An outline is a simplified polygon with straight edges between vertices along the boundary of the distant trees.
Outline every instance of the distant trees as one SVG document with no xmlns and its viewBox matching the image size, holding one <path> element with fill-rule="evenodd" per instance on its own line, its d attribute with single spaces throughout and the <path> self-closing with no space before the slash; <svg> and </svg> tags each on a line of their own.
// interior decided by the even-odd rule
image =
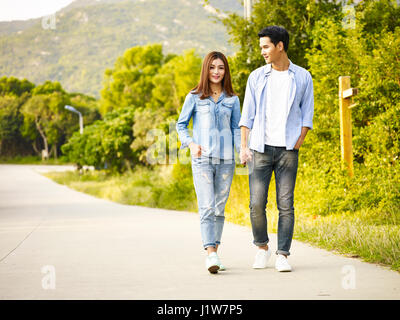
<svg viewBox="0 0 400 320">
<path fill-rule="evenodd" d="M 77 119 L 68 111 L 64 109 L 66 104 L 71 104 L 78 108 L 85 116 L 86 123 L 91 123 L 95 118 L 99 119 L 100 115 L 96 109 L 96 103 L 95 99 L 78 93 L 70 94 L 64 91 L 59 83 L 47 81 L 38 87 L 26 80 L 20 80 L 13 77 L 2 77 L 0 80 L 0 155 L 10 157 L 18 155 L 27 155 L 34 154 L 41 155 L 42 150 L 46 150 L 47 155 L 57 157 L 59 148 L 72 134 L 79 127 Z"/>
<path fill-rule="evenodd" d="M 165 142 L 163 140 L 156 142 L 160 144 L 166 143 L 165 147 L 160 145 L 165 150 L 177 150 L 176 139 L 170 139 L 170 134 L 175 136 L 175 123 L 186 96 L 189 92 L 196 84 L 199 79 L 201 64 L 201 58 L 195 54 L 194 50 L 190 50 L 179 56 L 167 56 L 164 63 L 152 80 L 152 87 L 150 100 L 144 104 L 142 104 L 135 110 L 134 135 L 134 139 L 130 147 L 137 152 L 139 161 L 146 164 L 147 160 L 146 158 L 148 149 L 155 141 L 151 134 L 160 134 L 162 131 L 165 135 Z M 168 152 L 165 156 L 165 160 L 168 161 Z"/>
<path fill-rule="evenodd" d="M 75 132 L 68 142 L 61 147 L 62 151 L 71 162 L 75 163 L 79 167 L 86 165 L 90 165 L 100 169 L 109 169 L 113 171 L 121 171 L 131 167 L 136 157 L 130 147 L 132 139 L 132 130 L 134 118 L 133 113 L 133 109 L 128 107 L 108 112 L 105 116 L 103 120 L 98 120 L 86 127 L 82 136 L 79 132 Z"/>
<path fill-rule="evenodd" d="M 147 157 L 149 146 L 160 144 L 166 150 L 178 147 L 176 138 L 170 140 L 170 134 L 177 135 L 174 131 L 170 132 L 169 127 L 176 129 L 174 125 L 170 126 L 177 118 L 185 97 L 198 81 L 201 65 L 201 58 L 195 54 L 194 50 L 188 51 L 181 55 L 163 55 L 161 45 L 155 44 L 141 47 L 136 47 L 126 50 L 124 54 L 116 60 L 114 68 L 105 71 L 106 80 L 99 103 L 101 112 L 104 116 L 104 121 L 97 121 L 90 126 L 86 127 L 83 135 L 75 133 L 68 143 L 63 146 L 62 150 L 70 160 L 80 165 L 85 164 L 120 172 L 128 169 L 137 164 L 149 164 Z M 161 134 L 164 139 L 157 139 Z"/>
<path fill-rule="evenodd" d="M 128 169 L 137 164 L 150 164 L 147 158 L 149 147 L 153 145 L 176 151 L 178 147 L 175 126 L 175 122 L 186 96 L 199 80 L 201 59 L 192 49 L 180 55 L 162 53 L 162 46 L 157 44 L 127 49 L 123 55 L 116 60 L 114 68 L 105 70 L 105 82 L 99 100 L 77 93 L 69 93 L 64 90 L 60 83 L 47 81 L 40 85 L 36 86 L 28 81 L 4 77 L 0 79 L 0 155 L 9 156 L 20 154 L 22 149 L 28 154 L 40 155 L 43 149 L 50 156 L 58 157 L 61 151 L 65 158 L 79 166 L 88 165 L 120 172 Z M 85 125 L 83 134 L 79 133 L 77 115 L 65 109 L 65 105 L 71 105 L 83 112 Z M 10 150 L 11 145 L 20 145 L 20 149 Z"/>
<path fill-rule="evenodd" d="M 105 85 L 101 92 L 101 101 L 100 110 L 103 115 L 109 111 L 123 108 L 128 106 L 134 108 L 144 105 L 151 99 L 151 92 L 154 86 L 152 82 L 154 76 L 157 74 L 158 70 L 164 62 L 164 58 L 161 45 L 150 45 L 142 47 L 140 46 L 128 49 L 121 57 L 117 58 L 113 69 L 107 69 L 105 72 Z"/>
<path fill-rule="evenodd" d="M 24 138 L 20 130 L 23 123 L 23 117 L 20 111 L 21 107 L 28 99 L 31 91 L 35 86 L 34 84 L 26 80 L 21 81 L 15 78 L 10 78 L 2 77 L 0 80 L 0 155 L 7 155 L 26 154 L 30 152 L 32 148 L 30 145 L 29 141 Z"/>
</svg>

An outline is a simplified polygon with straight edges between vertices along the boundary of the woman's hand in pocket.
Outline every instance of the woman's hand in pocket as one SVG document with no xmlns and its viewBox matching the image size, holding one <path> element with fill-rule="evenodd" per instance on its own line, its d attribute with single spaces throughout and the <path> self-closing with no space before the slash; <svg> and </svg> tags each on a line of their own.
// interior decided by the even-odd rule
<svg viewBox="0 0 400 320">
<path fill-rule="evenodd" d="M 193 142 L 189 144 L 190 151 L 192 156 L 195 157 L 200 157 L 203 151 L 205 151 L 203 147 L 200 145 L 196 144 Z"/>
</svg>

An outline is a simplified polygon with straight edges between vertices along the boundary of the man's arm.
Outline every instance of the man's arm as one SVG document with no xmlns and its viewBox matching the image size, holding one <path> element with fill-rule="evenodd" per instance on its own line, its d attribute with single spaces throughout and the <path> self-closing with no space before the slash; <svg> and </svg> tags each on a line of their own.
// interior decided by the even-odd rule
<svg viewBox="0 0 400 320">
<path fill-rule="evenodd" d="M 301 132 L 301 134 L 298 140 L 297 141 L 296 146 L 295 144 L 294 149 L 298 149 L 297 150 L 300 148 L 304 141 L 308 131 L 311 128 L 306 127 L 302 127 Z"/>
<path fill-rule="evenodd" d="M 244 126 L 241 126 L 241 149 L 247 148 L 248 146 L 248 137 L 250 130 L 250 129 Z"/>
<path fill-rule="evenodd" d="M 302 127 L 307 127 L 310 129 L 314 128 L 313 127 L 314 103 L 313 87 L 313 83 L 311 75 L 308 72 L 307 77 L 307 85 L 304 93 L 302 98 L 300 102 L 300 106 L 302 118 Z"/>
<path fill-rule="evenodd" d="M 246 88 L 243 105 L 241 118 L 238 125 L 240 127 L 244 126 L 251 129 L 253 126 L 253 124 L 256 112 L 256 105 L 255 100 L 254 89 L 252 83 L 252 75 L 250 75 L 247 81 Z"/>
<path fill-rule="evenodd" d="M 306 90 L 302 98 L 300 103 L 302 116 L 302 127 L 300 136 L 294 147 L 295 149 L 299 149 L 303 143 L 307 134 L 307 132 L 313 128 L 314 101 L 313 88 L 313 83 L 311 75 L 308 73 Z"/>
<path fill-rule="evenodd" d="M 252 159 L 252 153 L 248 147 L 248 137 L 250 130 L 249 128 L 245 126 L 241 126 L 241 139 L 240 158 L 241 164 L 247 165 L 245 164 Z"/>
<path fill-rule="evenodd" d="M 252 154 L 248 147 L 248 136 L 250 131 L 253 126 L 255 116 L 256 112 L 256 105 L 253 85 L 252 84 L 252 75 L 251 73 L 247 81 L 245 94 L 243 106 L 241 119 L 240 120 L 239 125 L 241 132 L 241 139 L 240 158 L 241 164 L 246 165 L 246 162 L 251 160 Z"/>
</svg>

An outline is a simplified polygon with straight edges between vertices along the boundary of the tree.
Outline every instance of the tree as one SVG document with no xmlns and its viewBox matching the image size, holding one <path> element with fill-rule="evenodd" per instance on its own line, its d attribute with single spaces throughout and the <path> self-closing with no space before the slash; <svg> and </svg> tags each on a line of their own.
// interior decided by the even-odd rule
<svg viewBox="0 0 400 320">
<path fill-rule="evenodd" d="M 5 95 L 21 96 L 24 93 L 30 93 L 35 86 L 34 84 L 25 79 L 21 80 L 18 79 L 14 77 L 7 77 L 3 76 L 5 77 L 0 78 L 0 95 L 4 96 Z"/>
<path fill-rule="evenodd" d="M 52 152 L 56 158 L 57 156 L 57 146 L 63 131 L 71 123 L 72 117 L 64 108 L 70 101 L 68 94 L 64 91 L 58 82 L 53 83 L 47 80 L 43 85 L 38 86 L 32 90 L 32 95 L 23 106 L 21 110 L 24 116 L 24 126 L 23 131 L 25 136 L 30 136 L 34 135 L 32 128 L 33 123 L 42 140 L 44 149 L 50 158 Z M 49 152 L 49 147 L 52 146 L 51 152 Z"/>
<path fill-rule="evenodd" d="M 158 73 L 154 76 L 152 81 L 153 87 L 151 99 L 144 107 L 140 107 L 135 110 L 135 120 L 133 129 L 134 135 L 134 140 L 130 147 L 139 154 L 139 160 L 146 164 L 147 149 L 155 143 L 160 145 L 156 148 L 166 151 L 165 158 L 166 162 L 169 154 L 168 149 L 177 149 L 177 139 L 170 139 L 170 134 L 175 135 L 174 131 L 170 132 L 170 128 L 175 129 L 175 123 L 186 96 L 189 92 L 198 82 L 201 68 L 201 58 L 195 54 L 195 50 L 190 50 L 181 55 L 172 58 L 159 69 Z M 158 141 L 152 139 L 161 134 Z"/>
<path fill-rule="evenodd" d="M 109 111 L 129 106 L 133 108 L 144 106 L 151 98 L 151 92 L 154 86 L 152 79 L 156 75 L 164 60 L 161 45 L 156 44 L 139 47 L 141 46 L 131 48 L 125 51 L 124 55 L 117 59 L 113 69 L 107 69 L 105 72 L 105 83 L 104 87 L 101 91 L 101 103 L 100 110 L 103 115 Z"/>
<path fill-rule="evenodd" d="M 132 108 L 124 108 L 107 113 L 104 120 L 96 120 L 93 124 L 86 127 L 83 134 L 74 133 L 67 143 L 60 148 L 69 161 L 76 163 L 79 168 L 85 165 L 91 165 L 101 169 L 106 166 L 108 170 L 118 172 L 131 168 L 135 161 L 135 155 L 130 147 L 133 137 L 132 130 L 134 117 Z"/>
<path fill-rule="evenodd" d="M 20 153 L 27 153 L 23 151 L 27 146 L 27 142 L 22 136 L 20 132 L 20 128 L 23 122 L 23 116 L 20 112 L 20 108 L 22 104 L 26 101 L 28 94 L 25 93 L 22 97 L 16 97 L 7 95 L 5 96 L 0 96 L 0 155 L 9 156 L 14 156 Z"/>
<path fill-rule="evenodd" d="M 30 94 L 35 85 L 25 79 L 21 80 L 13 77 L 2 77 L 0 80 L 0 155 L 10 156 L 14 156 L 18 154 L 28 154 L 32 151 L 29 147 L 29 142 L 21 135 L 20 128 L 23 122 L 23 116 L 20 111 L 21 107 L 27 100 L 30 96 Z"/>
</svg>

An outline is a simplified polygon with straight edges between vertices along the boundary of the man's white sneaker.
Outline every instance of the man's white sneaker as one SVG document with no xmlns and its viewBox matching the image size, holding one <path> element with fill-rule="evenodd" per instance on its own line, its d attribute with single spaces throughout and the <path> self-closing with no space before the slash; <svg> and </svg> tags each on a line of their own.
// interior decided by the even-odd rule
<svg viewBox="0 0 400 320">
<path fill-rule="evenodd" d="M 275 268 L 280 272 L 289 272 L 292 270 L 291 267 L 288 262 L 286 257 L 284 255 L 278 254 L 277 257 L 275 264 Z"/>
<path fill-rule="evenodd" d="M 270 250 L 259 249 L 256 254 L 255 259 L 253 266 L 254 269 L 259 269 L 266 268 L 267 266 L 268 261 L 271 255 L 271 254 Z"/>
<path fill-rule="evenodd" d="M 220 268 L 219 266 L 220 264 L 219 258 L 215 252 L 213 252 L 209 254 L 206 259 L 206 267 L 210 273 L 214 273 L 213 274 L 217 273 Z"/>
</svg>

